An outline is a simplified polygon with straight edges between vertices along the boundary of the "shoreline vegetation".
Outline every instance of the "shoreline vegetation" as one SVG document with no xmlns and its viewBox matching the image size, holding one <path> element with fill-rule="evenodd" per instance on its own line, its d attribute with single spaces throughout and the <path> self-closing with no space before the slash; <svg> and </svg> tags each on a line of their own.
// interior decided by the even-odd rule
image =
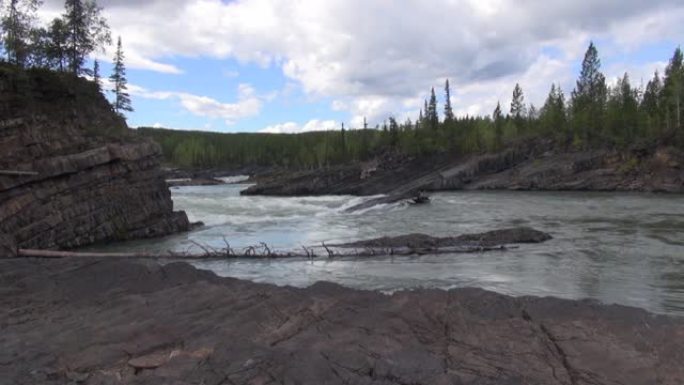
<svg viewBox="0 0 684 385">
<path fill-rule="evenodd" d="M 593 42 L 587 49 L 575 87 L 567 99 L 560 85 L 553 84 L 542 107 L 526 104 L 522 85 L 515 84 L 509 114 L 499 103 L 490 116 L 453 116 L 448 79 L 444 89 L 443 113 L 438 113 L 440 108 L 434 87 L 416 119 L 399 122 L 394 116 L 373 128 L 369 126 L 346 128 L 343 122 L 339 131 L 314 132 L 294 134 L 241 133 L 233 134 L 173 130 L 141 127 L 139 131 L 160 143 L 167 163 L 184 169 L 215 169 L 264 168 L 297 171 L 314 170 L 367 162 L 392 162 L 394 158 L 417 158 L 444 157 L 462 159 L 487 153 L 500 153 L 523 144 L 543 140 L 550 143 L 550 149 L 559 152 L 571 153 L 580 151 L 651 152 L 658 148 L 670 146 L 680 151 L 684 149 L 684 128 L 681 121 L 684 108 L 684 66 L 681 48 L 677 48 L 669 61 L 664 74 L 656 72 L 646 86 L 634 87 L 627 73 L 611 85 L 601 72 L 601 63 Z M 632 158 L 624 159 L 625 167 L 634 167 Z"/>
</svg>

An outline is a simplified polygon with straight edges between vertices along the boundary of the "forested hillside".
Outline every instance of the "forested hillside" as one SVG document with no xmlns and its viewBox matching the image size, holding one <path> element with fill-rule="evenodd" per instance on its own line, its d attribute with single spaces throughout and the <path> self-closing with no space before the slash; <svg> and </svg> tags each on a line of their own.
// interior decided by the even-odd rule
<svg viewBox="0 0 684 385">
<path fill-rule="evenodd" d="M 684 132 L 682 125 L 684 86 L 684 68 L 681 48 L 676 49 L 663 75 L 656 72 L 644 89 L 633 86 L 627 73 L 610 87 L 601 71 L 601 64 L 596 47 L 592 43 L 585 54 L 580 75 L 570 96 L 566 97 L 560 86 L 553 83 L 544 105 L 539 108 L 526 104 L 522 87 L 516 83 L 510 108 L 506 111 L 498 104 L 490 117 L 455 117 L 449 99 L 449 82 L 445 84 L 443 113 L 439 113 L 438 101 L 434 89 L 416 121 L 399 122 L 391 116 L 383 125 L 373 129 L 368 128 L 297 134 L 227 134 L 142 128 L 142 132 L 152 137 L 162 145 L 167 161 L 182 167 L 224 167 L 248 165 L 282 166 L 297 168 L 314 168 L 367 159 L 384 151 L 394 151 L 408 155 L 420 155 L 449 152 L 458 155 L 500 150 L 513 142 L 540 137 L 554 140 L 558 147 L 568 149 L 651 147 L 663 142 L 684 148 Z"/>
</svg>

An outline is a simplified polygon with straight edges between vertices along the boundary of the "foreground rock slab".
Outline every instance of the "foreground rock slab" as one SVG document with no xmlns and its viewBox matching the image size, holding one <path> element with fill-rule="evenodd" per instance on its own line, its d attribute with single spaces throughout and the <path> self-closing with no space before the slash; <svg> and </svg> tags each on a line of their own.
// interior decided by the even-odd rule
<svg viewBox="0 0 684 385">
<path fill-rule="evenodd" d="M 422 290 L 391 295 L 349 289 L 323 282 L 306 289 L 284 288 L 217 277 L 182 263 L 164 265 L 109 261 L 76 261 L 0 260 L 0 384 L 566 384 L 684 384 L 684 319 L 654 315 L 637 309 L 547 298 L 513 298 L 477 289 L 463 289 L 448 291 Z"/>
</svg>

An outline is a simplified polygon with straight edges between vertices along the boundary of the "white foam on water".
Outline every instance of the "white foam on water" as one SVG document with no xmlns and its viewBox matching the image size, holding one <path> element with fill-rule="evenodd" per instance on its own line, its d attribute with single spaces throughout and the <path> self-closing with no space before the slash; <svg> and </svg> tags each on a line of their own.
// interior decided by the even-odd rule
<svg viewBox="0 0 684 385">
<path fill-rule="evenodd" d="M 241 175 L 237 176 L 223 177 L 215 178 L 227 184 L 239 184 L 243 182 L 246 182 L 250 177 L 246 175 Z"/>
</svg>

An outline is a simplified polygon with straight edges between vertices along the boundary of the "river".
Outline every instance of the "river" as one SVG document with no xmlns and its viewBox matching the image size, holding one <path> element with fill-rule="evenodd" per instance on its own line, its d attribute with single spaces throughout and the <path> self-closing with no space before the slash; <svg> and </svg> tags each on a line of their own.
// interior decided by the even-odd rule
<svg viewBox="0 0 684 385">
<path fill-rule="evenodd" d="M 247 260 L 200 262 L 195 266 L 213 271 L 220 275 L 282 285 L 305 287 L 323 279 L 351 287 L 389 292 L 403 289 L 477 287 L 512 295 L 553 296 L 572 299 L 591 298 L 602 302 L 635 306 L 659 313 L 684 315 L 684 196 L 648 194 L 531 192 L 459 192 L 434 194 L 430 205 L 410 206 L 399 204 L 376 207 L 364 212 L 349 214 L 342 211 L 368 198 L 337 196 L 287 198 L 271 197 L 241 197 L 238 192 L 247 186 L 235 185 L 177 188 L 172 190 L 176 209 L 186 210 L 192 221 L 203 221 L 207 226 L 191 233 L 172 236 L 160 240 L 132 242 L 108 247 L 108 249 L 167 250 L 183 251 L 194 248 L 193 243 L 222 247 L 226 239 L 234 249 L 264 243 L 278 250 L 298 249 L 303 245 L 314 245 L 420 232 L 436 236 L 445 236 L 519 226 L 527 226 L 550 233 L 555 239 L 543 244 L 525 245 L 503 252 L 364 259 L 274 260 Z"/>
</svg>

